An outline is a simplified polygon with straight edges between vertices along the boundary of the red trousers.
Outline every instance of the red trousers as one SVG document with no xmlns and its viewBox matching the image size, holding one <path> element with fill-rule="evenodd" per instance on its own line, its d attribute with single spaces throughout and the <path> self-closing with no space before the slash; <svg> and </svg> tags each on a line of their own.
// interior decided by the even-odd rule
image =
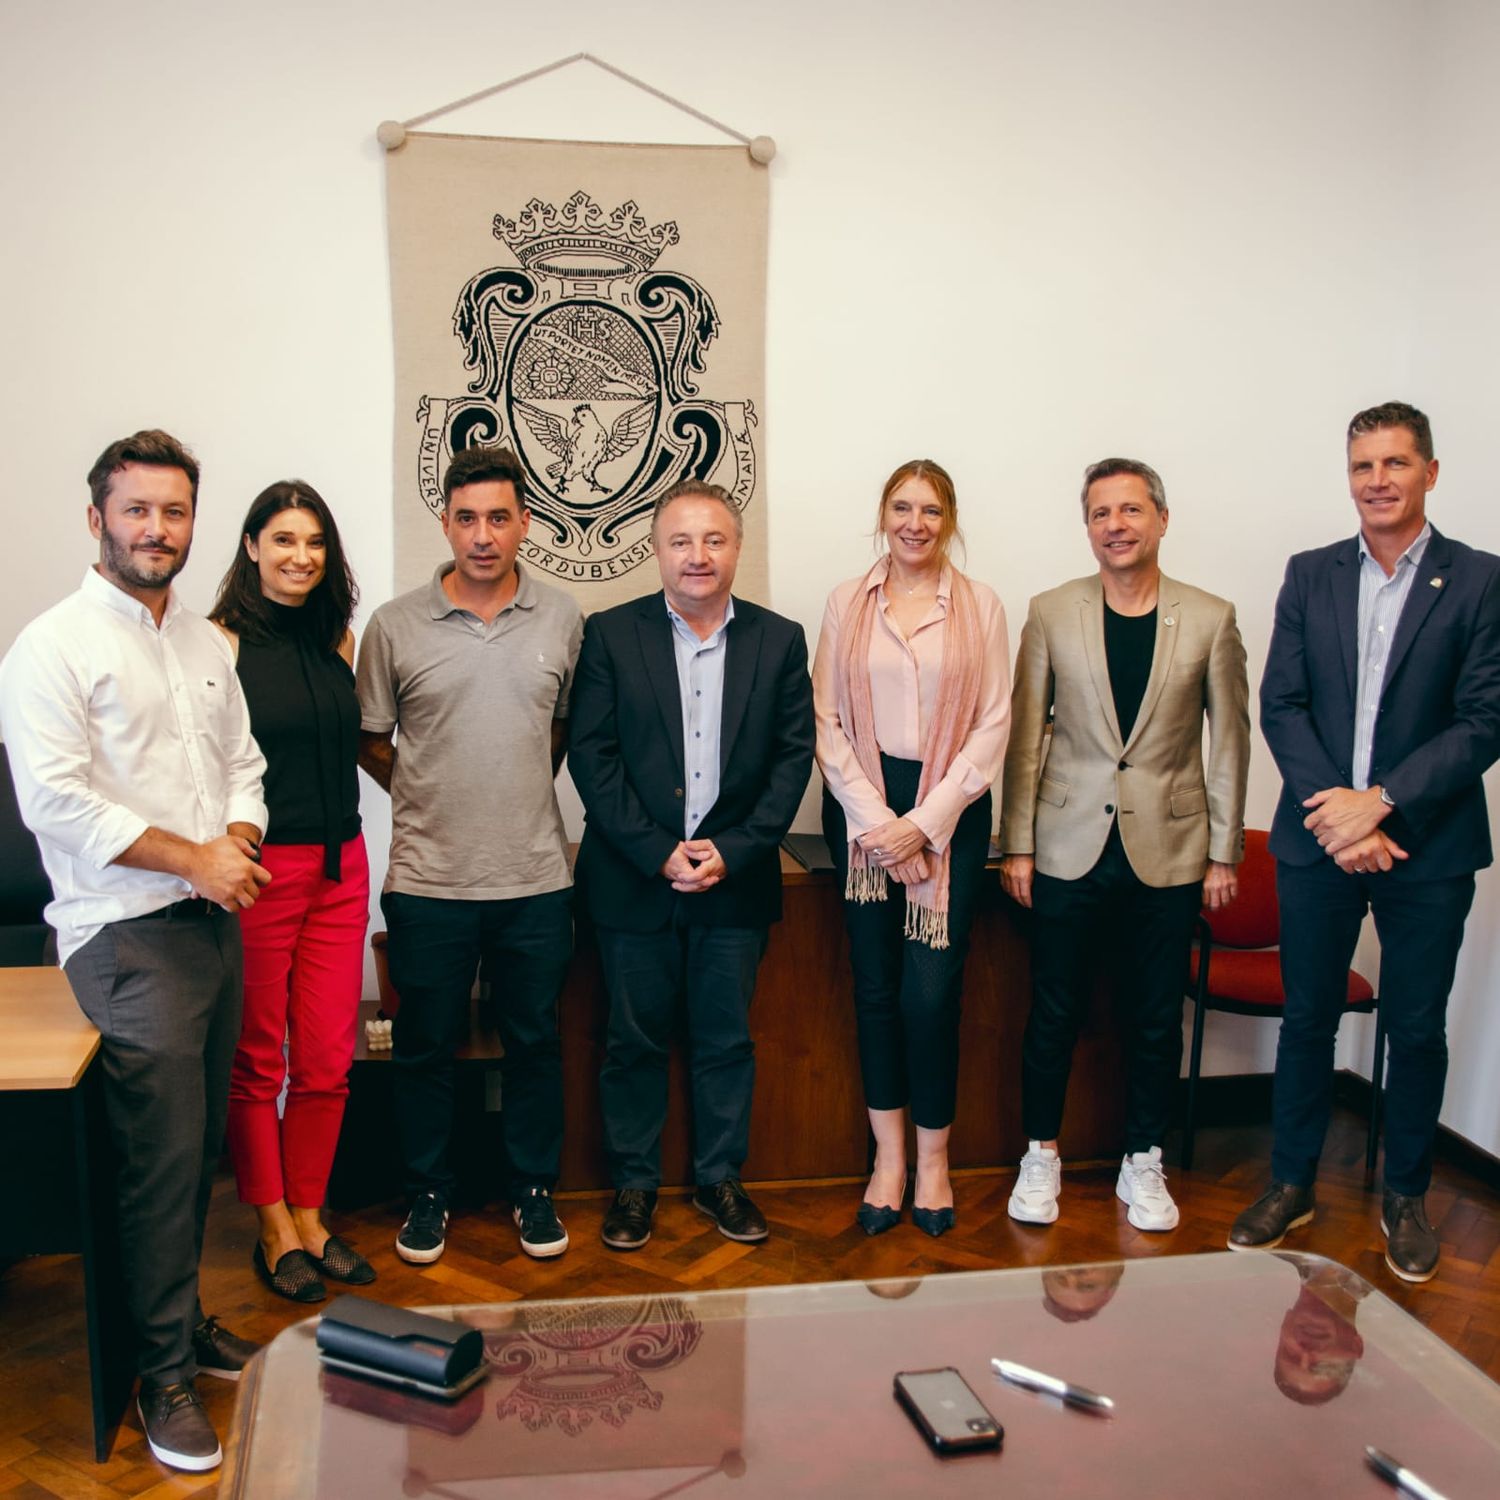
<svg viewBox="0 0 1500 1500">
<path fill-rule="evenodd" d="M 244 1022 L 231 1073 L 228 1138 L 241 1200 L 257 1206 L 283 1201 L 298 1208 L 322 1206 L 346 1103 L 362 987 L 364 938 L 368 920 L 369 872 L 362 834 L 342 846 L 340 882 L 325 879 L 322 845 L 263 845 L 262 861 L 273 877 L 253 906 L 241 914 L 244 955 Z M 287 1091 L 284 1113 L 278 1118 L 278 1101 L 285 1083 Z"/>
</svg>

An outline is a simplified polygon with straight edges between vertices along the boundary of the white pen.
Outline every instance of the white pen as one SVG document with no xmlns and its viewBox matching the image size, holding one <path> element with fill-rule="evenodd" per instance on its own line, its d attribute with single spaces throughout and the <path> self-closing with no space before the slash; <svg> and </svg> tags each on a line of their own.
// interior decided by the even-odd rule
<svg viewBox="0 0 1500 1500">
<path fill-rule="evenodd" d="M 993 1358 L 990 1362 L 995 1373 L 1008 1382 L 1026 1389 L 1056 1396 L 1069 1405 L 1097 1414 L 1108 1415 L 1113 1413 L 1114 1403 L 1110 1397 L 1007 1360 Z"/>
<path fill-rule="evenodd" d="M 1365 1452 L 1367 1461 L 1371 1467 L 1401 1493 L 1412 1497 L 1416 1500 L 1445 1500 L 1441 1493 L 1400 1464 L 1398 1460 L 1371 1445 L 1366 1445 Z"/>
</svg>

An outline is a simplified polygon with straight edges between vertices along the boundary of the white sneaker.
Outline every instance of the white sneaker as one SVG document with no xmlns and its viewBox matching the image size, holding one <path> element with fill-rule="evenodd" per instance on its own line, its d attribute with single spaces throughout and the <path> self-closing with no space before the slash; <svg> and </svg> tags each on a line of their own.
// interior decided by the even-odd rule
<svg viewBox="0 0 1500 1500">
<path fill-rule="evenodd" d="M 1153 1146 L 1150 1151 L 1128 1154 L 1123 1158 L 1116 1186 L 1116 1196 L 1129 1205 L 1128 1222 L 1141 1231 L 1167 1231 L 1175 1228 L 1179 1221 L 1179 1212 L 1166 1186 L 1161 1160 L 1162 1154 L 1159 1146 Z"/>
<path fill-rule="evenodd" d="M 1042 1148 L 1040 1141 L 1032 1140 L 1021 1161 L 1019 1177 L 1008 1203 L 1009 1216 L 1021 1222 L 1049 1224 L 1057 1220 L 1060 1189 L 1060 1161 L 1056 1151 Z"/>
</svg>

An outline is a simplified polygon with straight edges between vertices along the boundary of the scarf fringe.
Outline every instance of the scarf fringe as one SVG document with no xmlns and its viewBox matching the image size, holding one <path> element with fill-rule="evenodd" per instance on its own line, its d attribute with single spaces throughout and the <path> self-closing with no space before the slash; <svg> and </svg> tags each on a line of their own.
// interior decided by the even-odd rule
<svg viewBox="0 0 1500 1500">
<path fill-rule="evenodd" d="M 950 947 L 948 910 L 919 905 L 908 896 L 906 911 L 905 936 L 937 951 Z"/>
<path fill-rule="evenodd" d="M 851 857 L 846 884 L 845 899 L 861 904 L 888 900 L 886 871 L 881 866 L 871 865 L 857 866 Z"/>
</svg>

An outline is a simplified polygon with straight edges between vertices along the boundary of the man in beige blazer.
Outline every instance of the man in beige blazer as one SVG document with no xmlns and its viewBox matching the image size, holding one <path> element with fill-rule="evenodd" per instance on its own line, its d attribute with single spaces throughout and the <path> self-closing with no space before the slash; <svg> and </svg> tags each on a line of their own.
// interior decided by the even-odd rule
<svg viewBox="0 0 1500 1500">
<path fill-rule="evenodd" d="M 1179 1222 L 1161 1167 L 1161 1148 L 1180 1065 L 1183 983 L 1193 923 L 1200 904 L 1217 909 L 1235 897 L 1249 752 L 1245 654 L 1231 603 L 1162 575 L 1157 554 L 1169 520 L 1161 478 L 1145 463 L 1112 457 L 1085 471 L 1082 510 L 1099 571 L 1033 598 L 1021 640 L 1013 690 L 1013 726 L 1005 767 L 1001 831 L 1002 881 L 1010 897 L 1033 911 L 1033 1002 L 1023 1044 L 1023 1121 L 1029 1140 L 1008 1212 L 1021 1222 L 1054 1223 L 1060 1186 L 1059 1136 L 1073 1047 L 1090 996 L 1092 955 L 1103 952 L 1114 973 L 1130 1032 L 1125 1150 L 1116 1190 L 1141 1230 L 1168 1231 Z M 1205 715 L 1211 742 L 1206 769 L 1202 752 Z"/>
</svg>

